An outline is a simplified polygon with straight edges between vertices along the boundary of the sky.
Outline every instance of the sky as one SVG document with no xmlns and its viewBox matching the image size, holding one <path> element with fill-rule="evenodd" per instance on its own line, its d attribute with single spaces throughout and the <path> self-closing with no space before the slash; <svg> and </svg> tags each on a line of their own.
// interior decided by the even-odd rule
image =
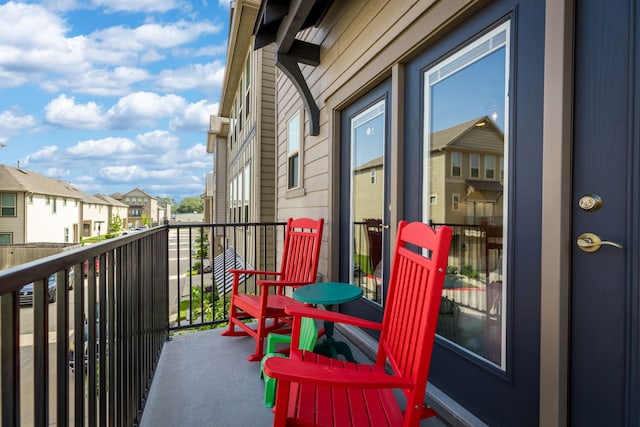
<svg viewBox="0 0 640 427">
<path fill-rule="evenodd" d="M 217 113 L 221 86 L 224 74 L 229 15 L 229 0 L 76 0 L 0 1 L 0 163 L 25 169 L 67 182 L 90 194 L 126 193 L 137 187 L 153 196 L 173 198 L 178 202 L 187 197 L 198 197 L 205 191 L 205 174 L 212 171 L 213 157 L 205 150 L 210 115 Z"/>
</svg>

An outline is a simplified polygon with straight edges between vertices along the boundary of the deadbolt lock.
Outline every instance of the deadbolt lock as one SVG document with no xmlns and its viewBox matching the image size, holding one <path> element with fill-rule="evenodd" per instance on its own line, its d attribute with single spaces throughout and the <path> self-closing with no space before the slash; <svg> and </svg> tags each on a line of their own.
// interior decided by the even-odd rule
<svg viewBox="0 0 640 427">
<path fill-rule="evenodd" d="M 582 210 L 591 212 L 596 211 L 602 206 L 603 202 L 599 196 L 595 194 L 588 194 L 590 195 L 585 195 L 581 197 L 578 203 L 579 206 Z"/>
</svg>

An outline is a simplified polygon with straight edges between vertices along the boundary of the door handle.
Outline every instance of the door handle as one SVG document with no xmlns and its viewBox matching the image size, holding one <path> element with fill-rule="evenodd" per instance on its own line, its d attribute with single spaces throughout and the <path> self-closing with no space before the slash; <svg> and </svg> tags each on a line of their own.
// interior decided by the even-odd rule
<svg viewBox="0 0 640 427">
<path fill-rule="evenodd" d="M 591 233 L 584 233 L 577 237 L 577 245 L 582 251 L 587 252 L 594 252 L 600 249 L 601 245 L 606 245 L 615 247 L 621 249 L 624 247 L 620 244 L 615 242 L 607 241 L 602 241 L 598 235 Z"/>
</svg>

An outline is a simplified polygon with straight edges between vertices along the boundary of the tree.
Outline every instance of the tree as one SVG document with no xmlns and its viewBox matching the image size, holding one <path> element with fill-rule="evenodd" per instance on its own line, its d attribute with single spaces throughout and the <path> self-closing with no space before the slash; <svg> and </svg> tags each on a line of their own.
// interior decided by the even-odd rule
<svg viewBox="0 0 640 427">
<path fill-rule="evenodd" d="M 202 199 L 193 197 L 191 198 L 186 198 L 182 200 L 176 211 L 178 213 L 203 213 L 203 204 Z"/>
<path fill-rule="evenodd" d="M 111 222 L 110 232 L 113 233 L 119 233 L 122 229 L 122 220 L 120 216 L 117 213 L 113 215 Z"/>
<path fill-rule="evenodd" d="M 146 227 L 150 227 L 151 223 L 151 218 L 145 213 L 143 213 L 141 217 L 141 221 L 144 226 Z"/>
</svg>

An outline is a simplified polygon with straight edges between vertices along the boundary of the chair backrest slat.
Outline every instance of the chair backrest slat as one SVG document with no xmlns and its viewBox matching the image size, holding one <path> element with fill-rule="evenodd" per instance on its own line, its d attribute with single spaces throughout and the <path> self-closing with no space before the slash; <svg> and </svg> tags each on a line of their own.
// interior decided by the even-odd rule
<svg viewBox="0 0 640 427">
<path fill-rule="evenodd" d="M 307 218 L 299 218 L 297 219 L 288 219 L 287 230 L 286 228 L 281 270 L 281 280 L 301 282 L 302 283 L 308 283 L 316 280 L 318 267 L 324 219 L 315 220 Z"/>
<path fill-rule="evenodd" d="M 383 365 L 388 361 L 395 374 L 412 380 L 415 385 L 414 392 L 406 392 L 408 404 L 419 405 L 423 398 L 428 374 L 444 280 L 452 231 L 449 227 L 443 226 L 435 230 L 426 224 L 401 221 L 399 226 L 390 278 L 377 359 L 376 364 Z"/>
</svg>

